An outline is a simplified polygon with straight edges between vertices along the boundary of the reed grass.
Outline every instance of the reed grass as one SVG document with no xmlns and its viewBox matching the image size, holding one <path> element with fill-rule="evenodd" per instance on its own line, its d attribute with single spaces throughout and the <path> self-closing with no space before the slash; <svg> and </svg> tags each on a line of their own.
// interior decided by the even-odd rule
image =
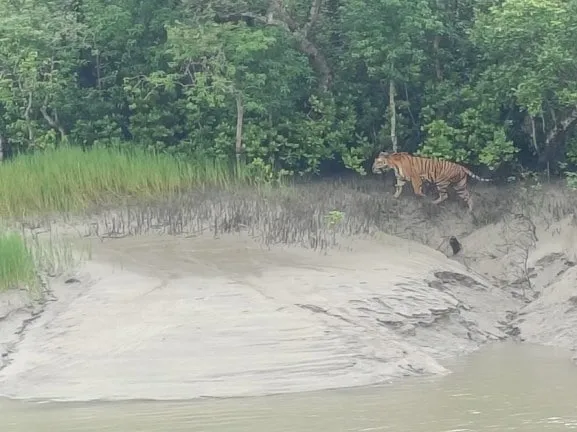
<svg viewBox="0 0 577 432">
<path fill-rule="evenodd" d="M 50 231 L 46 234 L 40 236 L 31 232 L 27 234 L 24 230 L 20 232 L 3 227 L 0 236 L 0 292 L 12 288 L 24 289 L 33 295 L 41 294 L 42 282 L 47 277 L 57 277 L 84 259 L 90 259 L 91 251 L 89 244 L 77 244 L 75 248 L 73 244 L 69 239 L 64 239 Z"/>
<path fill-rule="evenodd" d="M 26 244 L 25 240 L 20 234 L 13 232 L 6 232 L 0 235 L 0 292 L 11 288 L 24 287 L 31 289 L 36 288 L 38 284 L 36 265 L 33 254 Z"/>
<path fill-rule="evenodd" d="M 19 156 L 0 165 L 0 217 L 19 218 L 55 212 L 79 212 L 94 205 L 107 204 L 117 204 L 127 199 L 146 199 L 161 196 L 168 196 L 188 189 L 212 186 L 225 187 L 246 181 L 246 176 L 242 170 L 234 169 L 229 162 L 198 157 L 190 160 L 181 160 L 169 155 L 154 153 L 139 149 L 121 149 L 97 148 L 85 151 L 77 147 L 64 147 L 54 150 Z"/>
</svg>

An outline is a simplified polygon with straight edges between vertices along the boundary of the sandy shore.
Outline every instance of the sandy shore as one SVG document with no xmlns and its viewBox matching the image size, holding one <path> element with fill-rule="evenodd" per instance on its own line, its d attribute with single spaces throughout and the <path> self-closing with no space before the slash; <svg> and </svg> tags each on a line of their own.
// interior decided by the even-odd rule
<svg viewBox="0 0 577 432">
<path fill-rule="evenodd" d="M 577 348 L 577 271 L 573 262 L 575 229 L 569 219 L 538 234 L 538 243 L 527 259 L 528 277 L 539 297 L 528 305 L 518 297 L 519 275 L 511 271 L 515 252 L 494 246 L 504 238 L 501 225 L 489 226 L 462 239 L 464 250 L 460 262 L 426 246 L 387 235 L 350 242 L 348 249 L 332 250 L 325 254 L 296 247 L 264 249 L 245 235 L 185 238 L 149 235 L 94 242 L 92 259 L 71 275 L 52 281 L 52 301 L 31 306 L 21 292 L 6 293 L 0 303 L 0 350 L 3 356 L 0 371 L 0 395 L 15 398 L 43 398 L 61 400 L 122 399 L 177 399 L 255 395 L 366 385 L 410 375 L 449 373 L 442 360 L 472 352 L 485 343 L 513 336 L 533 342 Z"/>
</svg>

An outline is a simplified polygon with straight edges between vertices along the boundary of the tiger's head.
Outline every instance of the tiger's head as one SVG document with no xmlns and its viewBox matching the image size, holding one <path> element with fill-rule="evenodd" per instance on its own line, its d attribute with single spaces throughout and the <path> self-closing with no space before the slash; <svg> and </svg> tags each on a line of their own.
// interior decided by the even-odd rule
<svg viewBox="0 0 577 432">
<path fill-rule="evenodd" d="M 376 157 L 372 166 L 372 173 L 377 174 L 381 173 L 386 170 L 392 168 L 392 167 L 388 162 L 390 155 L 388 152 L 380 152 L 378 156 Z"/>
</svg>

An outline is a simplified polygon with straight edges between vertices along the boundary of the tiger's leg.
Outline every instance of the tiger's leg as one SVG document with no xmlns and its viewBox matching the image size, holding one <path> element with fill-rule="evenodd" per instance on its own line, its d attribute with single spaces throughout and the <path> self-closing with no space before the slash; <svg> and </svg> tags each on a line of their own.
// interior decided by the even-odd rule
<svg viewBox="0 0 577 432">
<path fill-rule="evenodd" d="M 425 195 L 422 190 L 423 180 L 419 177 L 412 177 L 411 180 L 412 186 L 415 194 L 418 196 L 424 197 Z"/>
<path fill-rule="evenodd" d="M 473 201 L 471 196 L 466 186 L 467 181 L 467 177 L 462 178 L 457 184 L 454 185 L 454 188 L 458 196 L 465 201 L 465 202 L 468 206 L 470 212 L 473 208 Z"/>
<path fill-rule="evenodd" d="M 396 190 L 394 196 L 394 198 L 399 198 L 402 192 L 403 187 L 405 184 L 407 182 L 397 176 L 395 188 L 396 188 Z"/>
<path fill-rule="evenodd" d="M 394 198 L 399 198 L 402 192 L 403 186 L 404 186 L 406 182 L 397 168 L 395 166 L 394 170 L 396 179 L 395 189 L 396 188 L 394 196 Z"/>
<path fill-rule="evenodd" d="M 444 201 L 448 198 L 447 189 L 449 185 L 449 183 L 444 181 L 442 182 L 438 182 L 436 183 L 438 194 L 439 195 L 437 199 L 433 201 L 432 202 L 432 203 L 437 205 Z"/>
</svg>

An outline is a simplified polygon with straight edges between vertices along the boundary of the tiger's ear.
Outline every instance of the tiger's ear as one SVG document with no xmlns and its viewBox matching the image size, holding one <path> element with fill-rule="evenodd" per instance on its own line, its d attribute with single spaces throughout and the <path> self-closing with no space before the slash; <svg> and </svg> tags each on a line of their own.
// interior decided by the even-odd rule
<svg viewBox="0 0 577 432">
<path fill-rule="evenodd" d="M 390 153 L 386 151 L 381 151 L 379 154 L 380 157 L 386 157 L 390 155 Z"/>
</svg>

